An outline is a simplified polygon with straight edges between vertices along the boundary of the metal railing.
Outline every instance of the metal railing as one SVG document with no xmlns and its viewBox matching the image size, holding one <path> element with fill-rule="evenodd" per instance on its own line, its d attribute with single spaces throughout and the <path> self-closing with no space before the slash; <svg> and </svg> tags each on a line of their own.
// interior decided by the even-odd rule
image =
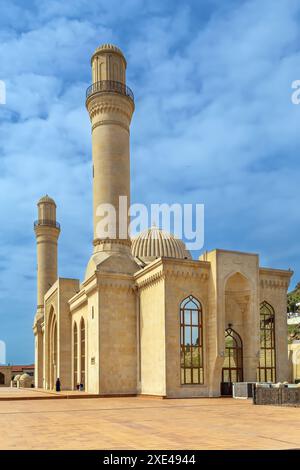
<svg viewBox="0 0 300 470">
<path fill-rule="evenodd" d="M 86 95 L 86 99 L 90 96 L 95 93 L 104 92 L 113 92 L 121 94 L 127 96 L 134 101 L 134 96 L 132 91 L 129 87 L 122 83 L 117 81 L 106 80 L 102 80 L 94 83 L 87 88 Z"/>
<path fill-rule="evenodd" d="M 49 226 L 54 227 L 58 229 L 60 229 L 60 224 L 57 222 L 52 220 L 42 219 L 40 220 L 36 220 L 34 223 L 34 227 L 41 226 Z"/>
</svg>

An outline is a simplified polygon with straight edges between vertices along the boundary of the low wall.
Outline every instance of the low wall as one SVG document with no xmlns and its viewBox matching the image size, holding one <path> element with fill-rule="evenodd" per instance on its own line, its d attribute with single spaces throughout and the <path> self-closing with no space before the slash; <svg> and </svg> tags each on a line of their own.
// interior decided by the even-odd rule
<svg viewBox="0 0 300 470">
<path fill-rule="evenodd" d="M 257 405 L 283 405 L 300 406 L 300 387 L 288 387 L 284 386 L 276 387 L 272 386 L 270 387 L 258 386 L 260 385 L 254 387 L 253 392 L 254 390 L 253 399 L 253 403 Z"/>
<path fill-rule="evenodd" d="M 252 382 L 238 382 L 233 384 L 233 397 L 236 398 L 249 398 L 253 397 L 253 388 L 256 384 Z"/>
</svg>

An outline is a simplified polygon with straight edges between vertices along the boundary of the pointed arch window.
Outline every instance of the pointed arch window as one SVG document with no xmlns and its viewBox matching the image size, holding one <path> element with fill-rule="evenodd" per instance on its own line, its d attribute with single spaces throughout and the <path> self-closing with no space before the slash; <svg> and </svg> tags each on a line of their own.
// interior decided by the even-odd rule
<svg viewBox="0 0 300 470">
<path fill-rule="evenodd" d="M 77 325 L 78 324 L 74 323 L 73 338 L 73 369 L 74 373 L 73 380 L 73 385 L 74 389 L 76 389 L 78 381 L 78 336 Z"/>
<path fill-rule="evenodd" d="M 191 295 L 183 300 L 180 305 L 180 332 L 181 354 L 181 384 L 204 384 L 203 345 L 203 319 L 201 303 L 194 297 Z"/>
<path fill-rule="evenodd" d="M 275 313 L 273 308 L 267 301 L 263 301 L 260 306 L 260 355 L 259 366 L 257 372 L 257 378 L 259 382 L 276 382 L 276 368 L 275 345 Z"/>
<path fill-rule="evenodd" d="M 81 319 L 80 328 L 80 341 L 81 345 L 80 349 L 81 353 L 80 357 L 81 371 L 81 383 L 85 389 L 85 323 L 83 318 Z"/>
<path fill-rule="evenodd" d="M 230 327 L 225 330 L 225 354 L 224 361 L 222 369 L 222 383 L 226 383 L 243 382 L 243 344 L 240 335 Z"/>
</svg>

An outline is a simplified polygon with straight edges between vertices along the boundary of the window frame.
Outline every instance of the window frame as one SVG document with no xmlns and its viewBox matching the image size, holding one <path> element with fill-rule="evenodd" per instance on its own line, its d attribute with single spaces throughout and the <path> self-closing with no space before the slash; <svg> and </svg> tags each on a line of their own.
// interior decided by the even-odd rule
<svg viewBox="0 0 300 470">
<path fill-rule="evenodd" d="M 192 295 L 190 295 L 182 300 L 180 304 L 180 382 L 182 386 L 186 386 L 203 385 L 205 381 L 204 374 L 204 336 L 203 332 L 204 328 L 203 321 L 203 310 L 201 302 L 197 298 Z M 197 329 L 197 344 L 193 344 L 193 337 L 195 333 L 195 329 Z M 186 338 L 187 332 L 189 330 L 190 344 L 186 344 Z M 190 379 L 187 378 L 187 371 L 190 371 Z M 193 363 L 195 356 L 197 357 L 195 365 Z M 197 320 L 194 319 L 195 313 L 197 314 Z M 190 319 L 186 319 L 188 315 Z M 193 306 L 190 305 L 192 302 Z"/>
<path fill-rule="evenodd" d="M 276 383 L 276 339 L 275 310 L 271 304 L 264 300 L 264 301 L 260 303 L 260 326 L 259 330 L 260 336 L 260 349 L 259 364 L 257 370 L 257 378 L 259 382 L 269 382 Z M 272 318 L 272 325 L 270 329 L 266 328 L 266 317 Z M 270 339 L 271 347 L 267 347 L 267 332 L 270 331 Z M 270 351 L 271 361 L 271 365 L 268 364 L 268 360 L 267 356 L 269 350 Z M 264 346 L 262 346 L 261 336 L 264 331 L 263 342 Z M 263 361 L 261 361 L 261 354 L 263 351 Z M 268 375 L 270 372 L 271 380 L 268 380 Z M 262 328 L 262 324 L 264 321 L 264 328 Z M 268 312 L 263 313 L 264 310 Z"/>
</svg>

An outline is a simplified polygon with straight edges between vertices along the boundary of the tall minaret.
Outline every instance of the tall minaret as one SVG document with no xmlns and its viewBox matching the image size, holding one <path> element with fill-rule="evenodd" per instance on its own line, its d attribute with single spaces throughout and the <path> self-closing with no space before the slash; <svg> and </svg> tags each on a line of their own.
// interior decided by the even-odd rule
<svg viewBox="0 0 300 470">
<path fill-rule="evenodd" d="M 106 44 L 97 48 L 91 59 L 92 71 L 92 84 L 87 91 L 86 106 L 90 116 L 92 131 L 93 189 L 94 256 L 94 266 L 101 259 L 110 255 L 131 256 L 130 248 L 131 244 L 128 234 L 128 209 L 130 202 L 130 132 L 129 128 L 134 108 L 134 100 L 132 91 L 126 85 L 126 60 L 120 49 L 110 44 Z M 97 229 L 97 225 L 101 219 L 99 212 L 99 207 L 104 207 L 105 203 L 113 206 L 116 212 L 116 236 L 102 236 Z M 122 202 L 120 208 L 119 203 L 119 196 L 125 197 Z M 119 224 L 119 216 L 124 222 Z"/>
<path fill-rule="evenodd" d="M 44 319 L 44 296 L 57 279 L 57 243 L 60 232 L 60 227 L 56 220 L 56 205 L 53 199 L 46 195 L 39 200 L 38 204 L 38 220 L 35 222 L 34 227 L 37 243 L 37 310 L 34 322 L 35 346 L 35 387 L 43 387 L 43 334 L 42 327 Z"/>
</svg>

